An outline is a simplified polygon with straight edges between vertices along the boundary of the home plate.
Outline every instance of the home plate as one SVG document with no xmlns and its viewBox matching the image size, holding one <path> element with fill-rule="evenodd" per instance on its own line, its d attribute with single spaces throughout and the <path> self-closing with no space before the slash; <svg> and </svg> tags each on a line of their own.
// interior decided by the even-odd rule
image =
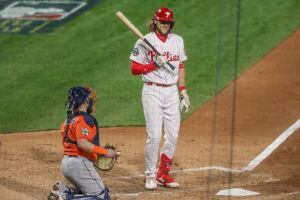
<svg viewBox="0 0 300 200">
<path fill-rule="evenodd" d="M 260 193 L 255 192 L 243 189 L 238 188 L 235 188 L 231 189 L 221 190 L 215 195 L 224 196 L 246 196 L 259 195 Z"/>
</svg>

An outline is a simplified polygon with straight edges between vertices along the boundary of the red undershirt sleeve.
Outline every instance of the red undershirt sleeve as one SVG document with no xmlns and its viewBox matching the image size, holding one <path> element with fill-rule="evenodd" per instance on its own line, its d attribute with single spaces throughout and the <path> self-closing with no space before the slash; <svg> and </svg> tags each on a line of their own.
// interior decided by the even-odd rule
<svg viewBox="0 0 300 200">
<path fill-rule="evenodd" d="M 156 70 L 156 65 L 155 67 L 154 63 L 146 64 L 145 65 L 138 63 L 134 61 L 132 61 L 131 64 L 131 73 L 134 75 L 138 75 L 143 74 Z"/>
</svg>

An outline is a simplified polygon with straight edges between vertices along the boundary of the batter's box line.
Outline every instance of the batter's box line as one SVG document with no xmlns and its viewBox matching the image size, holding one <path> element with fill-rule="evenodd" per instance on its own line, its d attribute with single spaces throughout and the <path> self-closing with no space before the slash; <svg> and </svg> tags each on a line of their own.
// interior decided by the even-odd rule
<svg viewBox="0 0 300 200">
<path fill-rule="evenodd" d="M 157 191 L 159 192 L 147 191 L 149 192 L 144 192 L 128 193 L 112 193 L 112 196 L 117 197 L 127 196 L 128 197 L 138 197 L 139 195 L 143 195 L 145 194 L 153 196 L 160 196 L 163 192 L 163 194 L 167 194 L 172 195 L 173 193 L 174 192 L 164 191 Z"/>
<path fill-rule="evenodd" d="M 254 159 L 241 171 L 251 171 L 256 167 L 265 159 L 277 148 L 290 136 L 299 128 L 300 128 L 300 119 L 299 119 L 287 129 L 280 135 L 275 139 L 273 143 L 272 143 L 265 149 Z"/>
<path fill-rule="evenodd" d="M 277 148 L 290 136 L 298 129 L 300 128 L 300 119 L 299 119 L 281 134 L 265 149 L 245 167 L 242 169 L 227 168 L 220 166 L 215 166 L 196 168 L 190 169 L 176 170 L 169 172 L 172 173 L 178 173 L 195 172 L 199 172 L 211 170 L 221 171 L 226 172 L 239 173 L 247 171 L 251 171 L 256 167 L 266 158 Z M 143 174 L 135 174 L 137 175 L 128 176 L 124 176 L 118 177 L 121 179 L 132 179 L 146 176 Z"/>
<path fill-rule="evenodd" d="M 211 170 L 221 171 L 228 172 L 238 173 L 243 172 L 243 170 L 235 169 L 226 168 L 221 166 L 211 166 L 209 167 L 205 167 L 189 169 L 178 170 L 174 170 L 169 173 L 172 174 L 180 173 L 195 172 L 199 172 Z M 131 179 L 143 177 L 146 175 L 142 174 L 135 174 L 137 175 L 128 176 L 124 176 L 118 177 L 121 179 Z"/>
</svg>

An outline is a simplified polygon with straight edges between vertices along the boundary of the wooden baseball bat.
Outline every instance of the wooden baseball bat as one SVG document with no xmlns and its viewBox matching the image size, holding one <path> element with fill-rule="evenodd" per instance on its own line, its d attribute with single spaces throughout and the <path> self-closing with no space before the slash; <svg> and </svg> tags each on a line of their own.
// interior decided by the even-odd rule
<svg viewBox="0 0 300 200">
<path fill-rule="evenodd" d="M 148 45 L 154 52 L 160 56 L 162 55 L 162 54 L 158 52 L 156 48 L 147 40 L 144 36 L 126 16 L 120 11 L 119 11 L 117 12 L 116 13 L 117 17 L 128 27 L 130 31 L 131 31 Z M 168 61 L 167 63 L 173 71 L 176 68 Z"/>
</svg>

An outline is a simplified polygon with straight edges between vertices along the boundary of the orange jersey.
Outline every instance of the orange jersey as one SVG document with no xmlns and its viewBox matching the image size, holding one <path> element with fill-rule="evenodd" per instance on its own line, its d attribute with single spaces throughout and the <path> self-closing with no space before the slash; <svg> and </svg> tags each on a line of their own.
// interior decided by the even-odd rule
<svg viewBox="0 0 300 200">
<path fill-rule="evenodd" d="M 97 154 L 84 152 L 84 151 L 77 147 L 77 140 L 80 139 L 85 139 L 91 142 L 96 145 L 99 145 L 99 136 L 97 133 L 98 126 L 95 124 L 92 125 L 87 123 L 86 119 L 85 119 L 84 115 L 76 115 L 71 121 L 70 120 L 68 133 L 66 133 L 66 121 L 62 123 L 61 128 L 61 132 L 63 140 L 62 142 L 64 149 L 64 155 L 81 156 L 85 157 L 93 161 L 97 160 L 98 156 Z M 88 119 L 94 119 L 88 115 L 88 114 L 84 114 L 90 118 Z M 97 142 L 94 141 L 96 140 Z"/>
</svg>

